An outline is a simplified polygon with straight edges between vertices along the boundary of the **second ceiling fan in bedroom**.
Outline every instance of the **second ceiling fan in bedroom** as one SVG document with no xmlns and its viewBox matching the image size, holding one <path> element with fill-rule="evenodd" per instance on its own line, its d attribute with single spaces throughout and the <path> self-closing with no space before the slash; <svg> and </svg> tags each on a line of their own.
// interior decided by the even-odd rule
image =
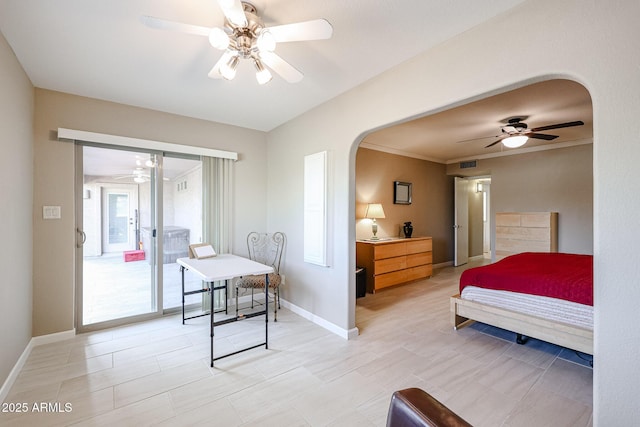
<svg viewBox="0 0 640 427">
<path fill-rule="evenodd" d="M 525 144 L 529 138 L 548 140 L 552 140 L 558 137 L 558 135 L 543 134 L 538 132 L 550 130 L 584 125 L 583 121 L 575 121 L 550 125 L 528 129 L 527 124 L 522 122 L 527 117 L 514 117 L 509 119 L 507 125 L 501 127 L 502 134 L 495 137 L 500 138 L 485 147 L 488 148 L 500 142 L 510 148 L 516 148 Z"/>
<path fill-rule="evenodd" d="M 256 78 L 259 84 L 264 84 L 273 79 L 269 69 L 274 71 L 289 83 L 299 82 L 303 77 L 302 73 L 275 53 L 276 43 L 328 39 L 332 37 L 333 28 L 327 20 L 319 19 L 277 26 L 265 27 L 255 8 L 252 4 L 238 0 L 218 0 L 219 5 L 225 16 L 224 26 L 211 28 L 171 21 L 145 15 L 141 19 L 144 24 L 155 29 L 171 30 L 208 37 L 210 43 L 214 48 L 225 51 L 207 75 L 211 78 L 224 78 L 231 81 L 235 76 L 241 58 L 252 62 L 256 70 Z"/>
<path fill-rule="evenodd" d="M 544 134 L 539 132 L 557 129 L 584 125 L 584 121 L 574 121 L 543 126 L 529 129 L 527 124 L 522 121 L 528 118 L 524 116 L 519 116 L 506 119 L 506 124 L 501 127 L 501 134 L 493 136 L 470 139 L 471 140 L 458 141 L 459 143 L 491 138 L 498 138 L 484 148 L 489 148 L 501 142 L 508 148 L 517 148 L 525 144 L 529 138 L 547 140 L 552 140 L 558 138 L 558 135 Z"/>
</svg>

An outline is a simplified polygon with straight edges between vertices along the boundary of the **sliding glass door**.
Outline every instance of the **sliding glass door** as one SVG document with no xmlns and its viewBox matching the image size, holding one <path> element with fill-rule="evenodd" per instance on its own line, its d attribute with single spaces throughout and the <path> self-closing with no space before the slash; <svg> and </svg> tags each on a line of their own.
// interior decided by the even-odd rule
<svg viewBox="0 0 640 427">
<path fill-rule="evenodd" d="M 181 279 L 177 258 L 188 256 L 188 245 L 202 241 L 202 164 L 198 156 L 146 151 L 101 145 L 78 143 L 76 147 L 76 216 L 77 220 L 76 293 L 76 328 L 80 331 L 99 329 L 159 315 L 167 311 L 179 311 L 182 302 Z M 194 288 L 200 287 L 200 280 L 186 273 L 187 286 Z M 201 307 L 201 297 L 197 295 L 186 298 L 186 304 Z"/>
<path fill-rule="evenodd" d="M 79 243 L 77 247 L 78 255 L 77 280 L 79 284 L 77 288 L 77 327 L 81 330 L 92 329 L 91 325 L 104 324 L 110 326 L 138 316 L 151 315 L 158 313 L 158 304 L 156 256 L 157 245 L 153 235 L 157 227 L 158 155 L 154 153 L 130 151 L 119 149 L 78 145 L 77 154 L 81 153 L 82 173 L 76 180 L 81 209 L 77 208 Z"/>
</svg>

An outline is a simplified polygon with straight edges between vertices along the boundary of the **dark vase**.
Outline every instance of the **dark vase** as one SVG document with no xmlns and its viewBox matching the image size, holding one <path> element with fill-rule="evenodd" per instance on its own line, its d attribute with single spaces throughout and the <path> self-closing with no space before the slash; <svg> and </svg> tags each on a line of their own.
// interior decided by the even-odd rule
<svg viewBox="0 0 640 427">
<path fill-rule="evenodd" d="M 413 225 L 412 227 L 411 222 L 405 222 L 403 227 L 403 231 L 405 236 L 405 238 L 410 238 L 412 234 L 413 230 Z"/>
</svg>

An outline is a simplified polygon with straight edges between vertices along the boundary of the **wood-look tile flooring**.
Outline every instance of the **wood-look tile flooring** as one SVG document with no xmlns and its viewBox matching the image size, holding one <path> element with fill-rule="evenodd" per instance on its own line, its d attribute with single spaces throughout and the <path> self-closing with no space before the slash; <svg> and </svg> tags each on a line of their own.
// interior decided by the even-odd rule
<svg viewBox="0 0 640 427">
<path fill-rule="evenodd" d="M 269 350 L 259 348 L 217 361 L 214 369 L 209 367 L 209 331 L 206 317 L 192 320 L 183 326 L 178 315 L 78 336 L 70 340 L 35 347 L 5 402 L 26 403 L 27 413 L 0 413 L 1 426 L 105 425 L 160 426 L 204 425 L 231 426 L 384 426 L 391 394 L 398 389 L 420 386 L 475 426 L 588 426 L 592 424 L 592 369 L 560 358 L 562 350 L 533 341 L 524 347 L 469 326 L 456 332 L 449 324 L 449 296 L 455 293 L 457 280 L 463 268 L 438 269 L 432 278 L 357 299 L 356 317 L 361 336 L 351 341 L 345 340 L 284 309 L 278 312 L 278 323 L 269 322 Z M 264 339 L 264 318 L 258 317 L 216 328 L 216 355 Z M 48 411 L 34 411 L 44 403 Z"/>
<path fill-rule="evenodd" d="M 152 303 L 151 267 L 148 260 L 142 260 L 130 262 L 124 262 L 122 253 L 105 255 L 98 257 L 85 257 L 83 267 L 83 320 L 85 325 L 131 316 L 148 313 L 154 310 Z M 163 308 L 168 309 L 181 307 L 182 294 L 181 289 L 181 275 L 179 265 L 175 263 L 163 264 Z M 187 290 L 198 289 L 201 282 L 193 272 L 185 270 L 185 285 Z M 199 303 L 201 299 L 200 295 L 190 295 L 185 298 L 186 305 Z"/>
</svg>

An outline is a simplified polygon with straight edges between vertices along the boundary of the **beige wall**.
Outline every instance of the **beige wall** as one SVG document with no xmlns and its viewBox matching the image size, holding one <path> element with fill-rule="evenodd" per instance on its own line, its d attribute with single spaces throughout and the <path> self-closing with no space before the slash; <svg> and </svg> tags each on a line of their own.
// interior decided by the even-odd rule
<svg viewBox="0 0 640 427">
<path fill-rule="evenodd" d="M 478 169 L 491 175 L 491 196 L 490 203 L 493 214 L 497 212 L 542 212 L 553 211 L 559 213 L 559 251 L 564 252 L 593 254 L 593 143 L 584 144 L 560 149 L 534 152 L 517 155 L 478 160 Z M 457 163 L 448 166 L 448 174 L 471 173 L 468 169 L 460 171 Z M 492 243 L 496 228 L 492 227 Z"/>
<path fill-rule="evenodd" d="M 233 244 L 235 251 L 241 254 L 247 251 L 244 242 L 247 233 L 255 229 L 262 230 L 267 226 L 264 212 L 254 207 L 266 205 L 266 149 L 264 133 L 210 122 L 45 90 L 35 89 L 35 161 L 33 211 L 34 234 L 33 303 L 33 335 L 36 336 L 74 329 L 74 247 L 75 242 L 74 201 L 74 151 L 72 143 L 56 141 L 56 131 L 59 127 L 239 152 L 239 160 L 235 165 L 235 194 Z M 61 205 L 62 219 L 44 221 L 41 216 L 42 205 Z"/>
<path fill-rule="evenodd" d="M 366 203 L 379 202 L 383 204 L 386 218 L 377 220 L 379 237 L 402 236 L 401 228 L 404 222 L 411 220 L 414 226 L 414 235 L 428 235 L 434 237 L 434 264 L 453 260 L 453 191 L 452 176 L 473 176 L 481 174 L 491 178 L 491 196 L 489 200 L 492 217 L 496 212 L 515 211 L 527 212 L 544 211 L 559 212 L 559 250 L 566 252 L 593 254 L 593 144 L 587 143 L 573 147 L 477 160 L 479 168 L 459 170 L 458 163 L 446 165 L 359 147 L 356 156 L 355 212 L 356 220 L 355 230 L 357 240 L 371 237 L 371 222 L 363 219 Z M 469 257 L 483 255 L 482 193 L 474 192 L 476 180 L 472 179 L 468 196 L 469 206 Z M 413 205 L 393 205 L 393 184 L 395 180 L 413 182 Z M 495 237 L 495 227 L 491 227 L 491 236 Z"/>
<path fill-rule="evenodd" d="M 640 152 L 640 121 L 636 119 L 640 106 L 640 82 L 638 75 L 640 27 L 636 19 L 640 14 L 640 1 L 597 2 L 537 0 L 527 2 L 432 49 L 303 114 L 269 133 L 269 182 L 278 192 L 270 192 L 268 217 L 269 226 L 287 232 L 289 239 L 287 258 L 287 297 L 295 304 L 350 333 L 356 328 L 355 307 L 355 165 L 357 146 L 367 133 L 388 125 L 438 111 L 546 79 L 567 78 L 579 81 L 590 91 L 594 109 L 593 168 L 593 230 L 595 322 L 594 406 L 594 424 L 602 426 L 632 424 L 639 418 L 640 368 L 636 355 L 640 334 L 636 317 L 640 288 L 637 284 L 640 268 L 636 259 L 640 249 L 640 224 L 628 220 L 640 211 L 640 204 L 633 175 Z M 334 162 L 331 171 L 330 212 L 332 221 L 328 236 L 332 260 L 329 268 L 319 269 L 302 261 L 302 184 L 304 155 L 325 150 L 331 151 Z M 525 54 L 526 58 L 545 58 L 541 60 L 520 60 L 504 53 L 505 40 Z"/>
<path fill-rule="evenodd" d="M 0 246 L 0 271 L 2 275 L 0 279 L 0 384 L 3 384 L 31 339 L 32 319 L 32 224 L 31 220 L 32 206 L 33 170 L 33 87 L 1 33 L 0 34 L 0 150 L 0 182 L 2 201 L 0 205 L 0 235 L 2 239 Z"/>
<path fill-rule="evenodd" d="M 411 221 L 414 228 L 413 236 L 431 236 L 433 240 L 433 260 L 436 264 L 452 260 L 453 249 L 452 231 L 453 219 L 453 178 L 446 175 L 446 165 L 437 163 L 359 147 L 356 158 L 356 239 L 370 238 L 372 233 L 370 220 L 363 219 L 367 203 L 382 203 L 386 218 L 377 220 L 379 237 L 390 237 L 403 236 L 402 227 L 406 221 Z M 412 205 L 393 204 L 394 189 L 393 185 L 394 181 L 412 182 Z"/>
</svg>

